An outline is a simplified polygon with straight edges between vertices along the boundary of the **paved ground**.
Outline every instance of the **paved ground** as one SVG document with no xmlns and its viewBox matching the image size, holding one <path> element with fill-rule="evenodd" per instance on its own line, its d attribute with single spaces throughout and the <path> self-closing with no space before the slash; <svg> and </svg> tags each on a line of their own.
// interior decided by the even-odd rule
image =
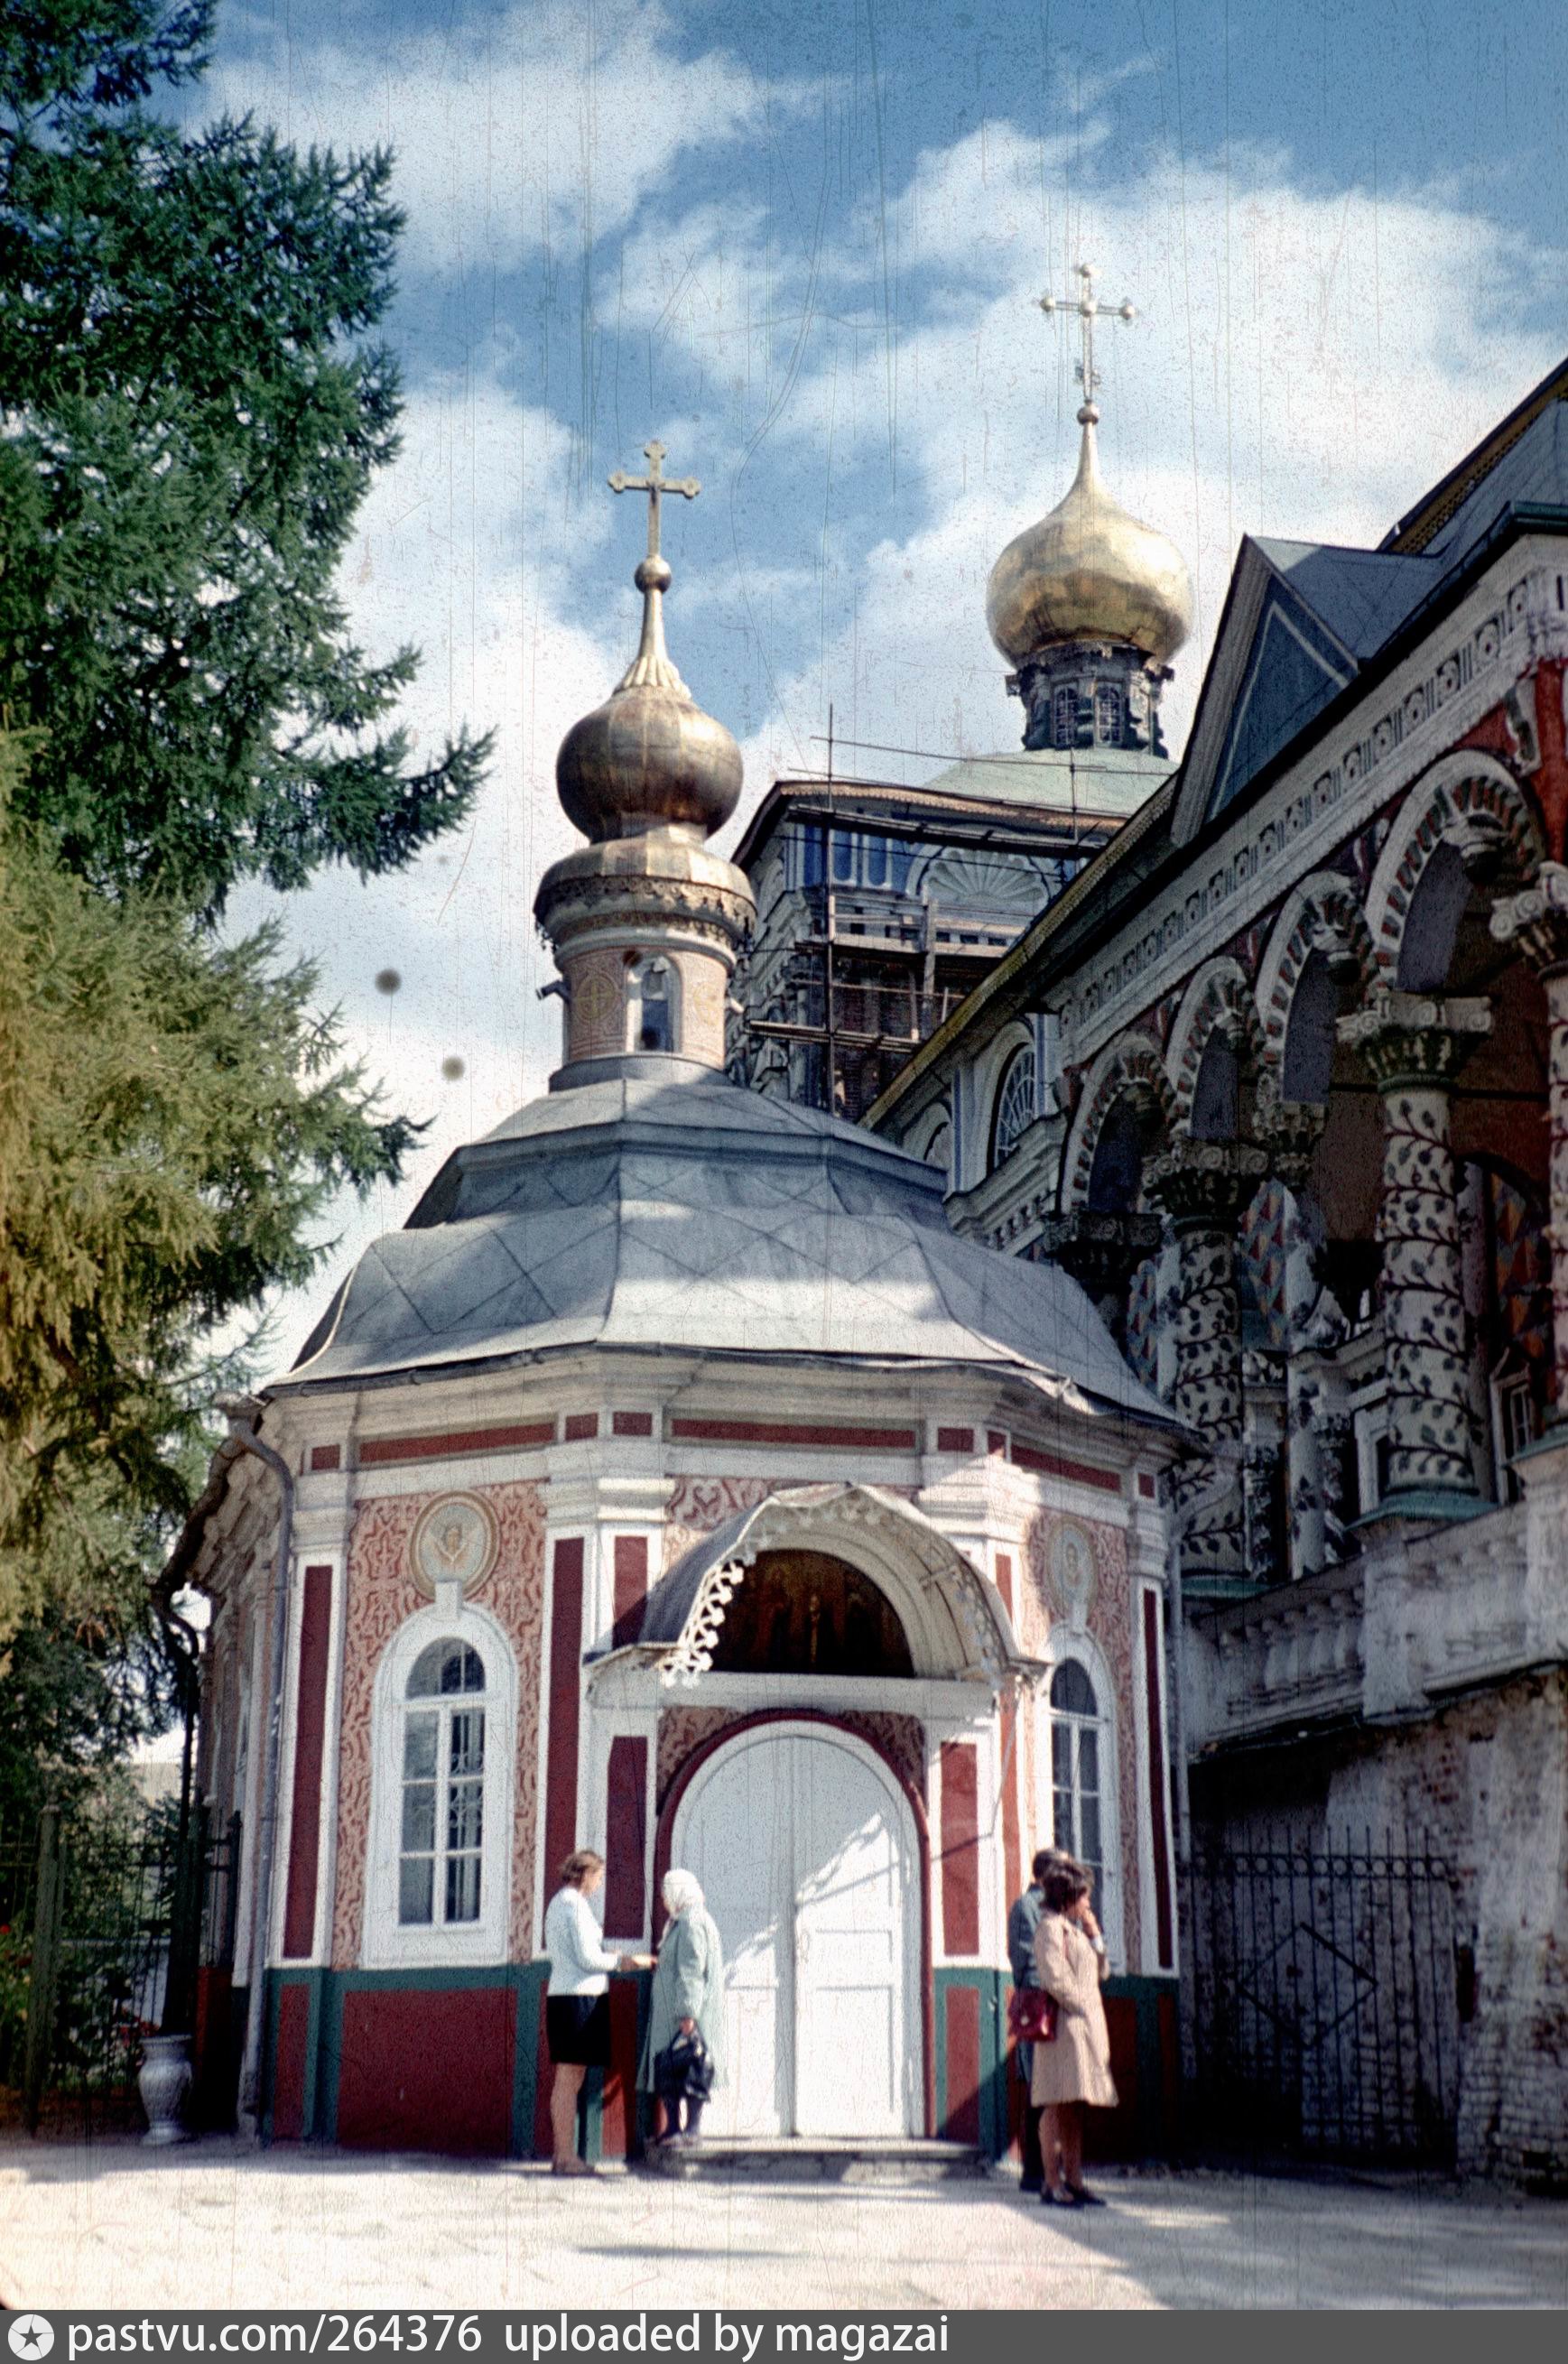
<svg viewBox="0 0 1568 2364">
<path fill-rule="evenodd" d="M 92 2146 L 0 2144 L 0 2297 L 12 2306 L 719 2307 L 933 2306 L 1184 2307 L 1568 2305 L 1568 2206 L 1408 2185 L 1293 2181 L 1211 2174 L 1104 2178 L 1105 2210 L 1072 2216 L 1045 2211 L 1002 2180 L 923 2188 L 716 2186 L 618 2173 L 573 2186 L 530 2166 L 368 2158 L 283 2147 L 261 2155 L 217 2140 L 159 2155 L 115 2139 Z"/>
</svg>

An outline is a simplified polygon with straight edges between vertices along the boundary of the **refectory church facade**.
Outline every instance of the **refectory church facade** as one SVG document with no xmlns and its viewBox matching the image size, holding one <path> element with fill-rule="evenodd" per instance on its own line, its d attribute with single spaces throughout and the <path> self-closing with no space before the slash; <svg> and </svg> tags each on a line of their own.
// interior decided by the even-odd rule
<svg viewBox="0 0 1568 2364">
<path fill-rule="evenodd" d="M 181 1553 L 213 1604 L 203 1744 L 206 1799 L 244 1829 L 234 1974 L 252 2035 L 242 2097 L 274 2137 L 529 2156 L 544 2126 L 543 1914 L 562 1859 L 585 1844 L 606 1855 L 605 1933 L 631 1949 L 655 1942 L 659 1877 L 673 1863 L 697 1872 L 725 1942 L 731 2074 L 708 2125 L 728 2138 L 951 2139 L 997 2154 L 1008 2145 L 1004 1921 L 1034 1847 L 1053 1836 L 1091 1861 L 1112 1957 L 1111 2012 L 1126 2147 L 1155 2142 L 1174 2072 L 1177 1930 L 1170 1790 L 1165 1476 L 1184 1438 L 1168 1406 L 1132 1375 L 1076 1280 L 953 1236 L 935 1167 L 825 1114 L 747 1093 L 723 1076 L 724 996 L 754 910 L 745 875 L 708 850 L 742 786 L 734 742 L 691 700 L 664 646 L 659 452 L 653 446 L 642 646 L 617 690 L 563 742 L 558 790 L 586 842 L 544 876 L 536 906 L 563 972 L 564 1057 L 545 1097 L 448 1161 L 403 1229 L 377 1243 L 347 1278 L 297 1365 L 240 1415 Z M 615 2063 L 591 2102 L 590 2141 L 610 2157 L 637 2151 L 638 1981 L 614 1981 Z"/>
</svg>

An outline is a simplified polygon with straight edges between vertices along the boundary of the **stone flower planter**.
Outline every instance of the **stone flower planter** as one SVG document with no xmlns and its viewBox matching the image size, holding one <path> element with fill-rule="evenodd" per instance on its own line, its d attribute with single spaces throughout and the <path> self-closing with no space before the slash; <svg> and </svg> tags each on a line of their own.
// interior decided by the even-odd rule
<svg viewBox="0 0 1568 2364">
<path fill-rule="evenodd" d="M 165 2147 L 190 2139 L 182 2113 L 194 2075 L 189 2055 L 190 2038 L 185 2035 L 160 2035 L 144 2039 L 144 2058 L 137 2082 L 150 2128 L 143 2139 L 148 2146 Z"/>
</svg>

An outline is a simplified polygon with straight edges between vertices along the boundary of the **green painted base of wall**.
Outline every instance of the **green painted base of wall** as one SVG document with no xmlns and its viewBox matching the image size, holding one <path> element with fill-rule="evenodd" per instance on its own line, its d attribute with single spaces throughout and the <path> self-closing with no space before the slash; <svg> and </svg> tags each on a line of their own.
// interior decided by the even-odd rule
<svg viewBox="0 0 1568 2364">
<path fill-rule="evenodd" d="M 977 2141 L 987 2157 L 999 2159 L 1010 2150 L 1024 2089 L 1008 2045 L 1006 2014 L 1012 1979 L 1006 1971 L 952 1968 L 935 1970 L 935 2026 L 936 2132 L 955 2138 Z M 1090 2112 L 1086 2136 L 1092 2157 L 1123 2160 L 1171 2156 L 1177 2146 L 1180 2067 L 1176 1979 L 1138 1975 L 1110 1978 L 1103 1988 L 1113 2046 L 1113 2065 L 1122 2102 L 1115 2112 Z M 950 1993 L 966 1988 L 977 1993 L 979 2005 L 979 2079 L 975 2089 L 949 2057 Z"/>
<path fill-rule="evenodd" d="M 465 1971 L 285 1969 L 269 1973 L 263 2090 L 263 2137 L 531 2158 L 541 2152 L 540 2033 L 548 1966 L 538 1962 Z M 996 1968 L 943 1968 L 935 1972 L 934 2075 L 936 2134 L 976 2143 L 992 2159 L 1008 2153 L 1023 2091 L 1007 2042 L 1008 1973 Z M 1105 1996 L 1121 2107 L 1090 2113 L 1090 2148 L 1097 2158 L 1167 2157 L 1176 2147 L 1179 2066 L 1175 1979 L 1129 1977 L 1108 1979 Z M 649 2122 L 645 2098 L 634 2091 L 634 2065 L 623 2056 L 615 2073 L 593 2069 L 585 2080 L 580 2126 L 585 2157 L 640 2156 Z M 639 1979 L 636 2025 L 639 2048 L 651 1978 Z"/>
</svg>

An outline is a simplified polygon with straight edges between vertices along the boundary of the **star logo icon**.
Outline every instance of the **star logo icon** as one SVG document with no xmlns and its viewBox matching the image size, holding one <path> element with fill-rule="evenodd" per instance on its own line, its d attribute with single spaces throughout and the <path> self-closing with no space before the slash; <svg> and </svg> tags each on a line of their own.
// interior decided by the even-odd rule
<svg viewBox="0 0 1568 2364">
<path fill-rule="evenodd" d="M 39 2364 L 49 2356 L 55 2343 L 55 2334 L 49 2321 L 39 2314 L 21 2314 L 7 2325 L 7 2338 L 12 2354 L 30 2364 Z"/>
</svg>

